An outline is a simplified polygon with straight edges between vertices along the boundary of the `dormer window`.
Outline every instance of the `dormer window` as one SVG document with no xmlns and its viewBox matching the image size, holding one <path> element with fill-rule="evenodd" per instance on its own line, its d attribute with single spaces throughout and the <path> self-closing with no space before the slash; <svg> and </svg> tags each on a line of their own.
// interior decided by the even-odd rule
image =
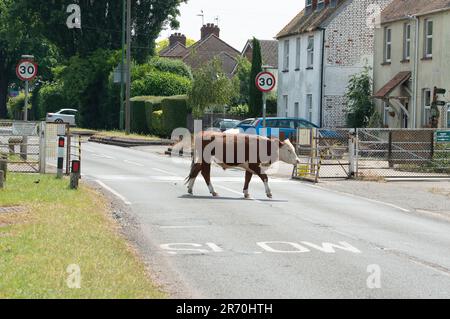
<svg viewBox="0 0 450 319">
<path fill-rule="evenodd" d="M 306 5 L 307 9 L 308 7 L 312 7 L 312 0 L 306 0 Z"/>
</svg>

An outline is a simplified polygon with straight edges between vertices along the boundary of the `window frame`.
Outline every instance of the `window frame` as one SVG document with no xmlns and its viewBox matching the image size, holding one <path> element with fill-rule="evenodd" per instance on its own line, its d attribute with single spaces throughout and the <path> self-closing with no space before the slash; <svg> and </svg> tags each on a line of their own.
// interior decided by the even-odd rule
<svg viewBox="0 0 450 319">
<path fill-rule="evenodd" d="M 315 43 L 315 38 L 313 34 L 312 36 L 308 36 L 307 56 L 307 69 L 312 69 L 314 66 L 314 61 Z"/>
<path fill-rule="evenodd" d="M 290 50 L 290 40 L 288 39 L 284 41 L 284 48 L 283 65 L 283 71 L 288 72 L 289 70 L 290 58 L 289 60 Z"/>
<path fill-rule="evenodd" d="M 384 63 L 391 63 L 392 61 L 392 28 L 389 26 L 388 26 L 384 28 Z"/>
<path fill-rule="evenodd" d="M 412 37 L 411 39 L 412 33 L 412 27 L 411 23 L 405 23 L 404 26 L 404 31 L 403 54 L 403 60 L 406 61 L 410 61 L 411 59 L 411 49 Z"/>
<path fill-rule="evenodd" d="M 300 70 L 301 64 L 301 37 L 297 37 L 296 40 L 296 62 L 295 67 L 297 71 Z"/>
<path fill-rule="evenodd" d="M 423 110 L 422 120 L 423 126 L 428 126 L 430 123 L 430 118 L 427 118 L 427 112 L 430 112 L 428 113 L 431 117 L 432 97 L 432 90 L 428 88 L 424 88 L 422 91 L 422 112 Z M 429 105 L 427 105 L 428 96 L 427 98 L 428 93 L 429 95 Z"/>
<path fill-rule="evenodd" d="M 424 58 L 427 59 L 432 59 L 433 55 L 433 47 L 434 25 L 434 21 L 431 19 L 425 19 L 424 24 Z M 431 25 L 431 34 L 429 34 L 430 28 L 430 23 Z M 431 47 L 429 42 L 429 41 L 431 41 Z"/>
</svg>

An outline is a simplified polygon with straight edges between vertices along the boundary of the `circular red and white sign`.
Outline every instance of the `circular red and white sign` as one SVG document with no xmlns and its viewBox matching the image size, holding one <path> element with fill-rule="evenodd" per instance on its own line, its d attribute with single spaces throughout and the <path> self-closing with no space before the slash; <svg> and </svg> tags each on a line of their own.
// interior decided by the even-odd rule
<svg viewBox="0 0 450 319">
<path fill-rule="evenodd" d="M 37 64 L 33 61 L 29 60 L 23 60 L 21 61 L 20 61 L 16 68 L 16 74 L 20 80 L 25 81 L 30 81 L 34 79 L 37 75 L 38 68 Z"/>
<path fill-rule="evenodd" d="M 259 90 L 263 92 L 269 92 L 273 90 L 275 88 L 276 84 L 276 79 L 274 75 L 272 73 L 268 72 L 262 72 L 257 75 L 256 80 L 256 85 Z"/>
</svg>

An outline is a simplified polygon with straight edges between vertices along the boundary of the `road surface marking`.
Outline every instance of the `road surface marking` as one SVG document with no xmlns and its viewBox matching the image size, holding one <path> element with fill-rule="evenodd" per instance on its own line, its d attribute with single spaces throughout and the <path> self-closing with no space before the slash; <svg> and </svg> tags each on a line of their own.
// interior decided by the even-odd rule
<svg viewBox="0 0 450 319">
<path fill-rule="evenodd" d="M 240 192 L 238 192 L 227 187 L 222 186 L 220 185 L 215 186 L 220 189 L 222 189 L 235 194 L 244 196 L 244 194 Z M 261 204 L 265 204 L 263 202 L 252 197 L 251 197 L 246 200 L 250 200 Z M 220 200 L 220 197 L 219 198 Z"/>
<path fill-rule="evenodd" d="M 314 185 L 303 184 L 307 186 L 325 191 L 327 191 L 332 192 L 337 194 L 344 195 L 351 197 L 356 198 L 383 205 L 400 210 L 407 213 L 411 213 L 411 211 L 402 207 L 398 206 L 397 205 L 381 201 L 372 199 L 365 197 L 348 193 L 330 189 Z"/>
<path fill-rule="evenodd" d="M 102 158 L 106 159 L 115 160 L 115 158 L 104 154 L 92 154 L 93 157 Z"/>
<path fill-rule="evenodd" d="M 207 226 L 160 226 L 161 229 L 189 229 L 193 228 L 191 229 L 198 228 L 204 228 Z"/>
<path fill-rule="evenodd" d="M 142 167 L 146 166 L 140 163 L 135 162 L 127 160 L 125 160 L 122 162 L 136 166 Z"/>
<path fill-rule="evenodd" d="M 169 175 L 177 177 L 177 175 L 171 172 L 157 168 L 151 168 L 155 171 Z M 181 178 L 180 176 L 179 178 Z"/>
<path fill-rule="evenodd" d="M 96 180 L 97 183 L 102 187 L 120 199 L 126 204 L 124 205 L 131 205 L 131 202 L 130 202 L 122 195 L 118 193 L 118 192 L 106 185 L 102 182 L 100 180 Z"/>
</svg>

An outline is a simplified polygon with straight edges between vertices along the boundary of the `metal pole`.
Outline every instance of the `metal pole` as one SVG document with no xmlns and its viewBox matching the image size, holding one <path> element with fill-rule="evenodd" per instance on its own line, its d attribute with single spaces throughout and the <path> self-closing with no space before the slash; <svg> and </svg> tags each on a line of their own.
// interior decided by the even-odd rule
<svg viewBox="0 0 450 319">
<path fill-rule="evenodd" d="M 29 81 L 25 81 L 25 94 L 24 111 L 24 120 L 25 122 L 28 121 L 28 111 L 29 93 Z"/>
<path fill-rule="evenodd" d="M 122 3 L 122 51 L 121 66 L 120 73 L 121 71 L 121 76 L 120 109 L 120 130 L 124 130 L 124 112 L 125 82 L 125 73 L 124 75 L 125 67 L 125 53 L 126 31 L 126 0 L 123 0 Z"/>
<path fill-rule="evenodd" d="M 267 93 L 263 93 L 263 126 L 265 129 L 266 125 L 266 121 L 267 105 Z"/>
<path fill-rule="evenodd" d="M 127 0 L 127 48 L 126 52 L 127 58 L 127 63 L 126 67 L 127 71 L 126 96 L 126 108 L 125 117 L 126 121 L 125 126 L 125 130 L 127 135 L 131 133 L 131 112 L 130 108 L 131 86 L 131 30 L 131 0 Z"/>
</svg>

